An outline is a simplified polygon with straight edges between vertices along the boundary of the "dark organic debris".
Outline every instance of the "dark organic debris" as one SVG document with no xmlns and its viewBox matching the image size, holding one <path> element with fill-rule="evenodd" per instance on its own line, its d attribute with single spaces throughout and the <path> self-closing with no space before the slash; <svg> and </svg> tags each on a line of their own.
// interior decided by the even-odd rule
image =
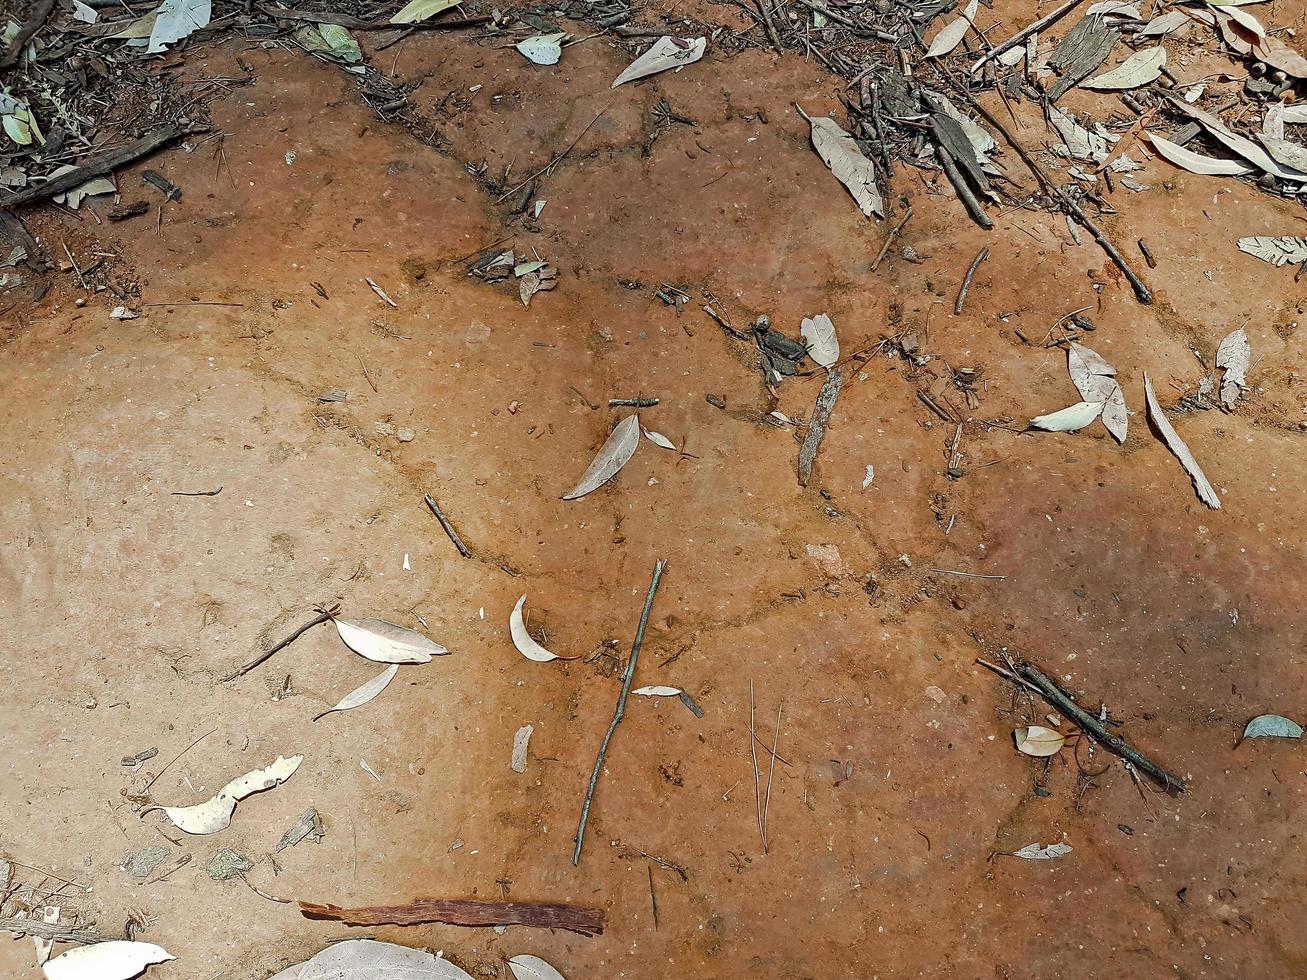
<svg viewBox="0 0 1307 980">
<path fill-rule="evenodd" d="M 517 902 L 461 900 L 417 899 L 407 904 L 395 906 L 344 907 L 299 901 L 302 914 L 309 919 L 341 922 L 354 926 L 411 925 L 438 923 L 470 927 L 486 927 L 516 925 L 569 931 L 588 936 L 603 934 L 605 917 L 601 909 L 562 903 Z"/>
</svg>

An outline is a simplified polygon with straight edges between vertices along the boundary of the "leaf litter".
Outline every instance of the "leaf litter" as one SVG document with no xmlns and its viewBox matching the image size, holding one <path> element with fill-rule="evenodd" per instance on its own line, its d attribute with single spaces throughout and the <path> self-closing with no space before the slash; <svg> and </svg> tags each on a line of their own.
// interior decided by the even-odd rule
<svg viewBox="0 0 1307 980">
<path fill-rule="evenodd" d="M 633 414 L 623 419 L 613 430 L 573 490 L 561 499 L 568 500 L 579 499 L 604 485 L 622 469 L 634 454 L 638 446 L 641 432 L 638 415 Z"/>
<path fill-rule="evenodd" d="M 663 35 L 613 81 L 611 88 L 671 69 L 677 70 L 701 59 L 706 49 L 707 38 L 690 39 Z"/>
<path fill-rule="evenodd" d="M 1041 758 L 1056 755 L 1066 743 L 1066 737 L 1061 732 L 1042 726 L 1033 725 L 1014 730 L 1014 737 L 1016 748 L 1025 755 Z"/>
<path fill-rule="evenodd" d="M 1028 860 L 1051 860 L 1072 852 L 1073 848 L 1069 845 L 1060 843 L 1051 844 L 1046 847 L 1039 843 L 1032 843 L 1010 854 L 1013 856 Z"/>
<path fill-rule="evenodd" d="M 816 364 L 829 369 L 838 362 L 840 349 L 835 327 L 830 317 L 823 313 L 811 318 L 806 318 L 802 321 L 800 333 L 807 346 L 807 353 Z"/>
<path fill-rule="evenodd" d="M 1215 358 L 1216 367 L 1225 370 L 1220 391 L 1220 399 L 1227 410 L 1232 409 L 1247 387 L 1246 375 L 1251 357 L 1251 349 L 1245 330 L 1241 327 L 1224 338 L 1218 347 Z"/>
<path fill-rule="evenodd" d="M 1283 716 L 1272 714 L 1264 714 L 1254 718 L 1247 723 L 1242 738 L 1250 738 L 1271 737 L 1297 739 L 1301 738 L 1303 734 L 1303 728 L 1293 721 Z"/>
<path fill-rule="evenodd" d="M 230 824 L 237 802 L 253 794 L 276 787 L 290 778 L 304 760 L 302 754 L 288 757 L 281 756 L 269 766 L 249 772 L 229 782 L 211 798 L 203 803 L 185 807 L 151 807 L 144 810 L 161 809 L 176 827 L 191 835 L 209 835 L 226 829 Z"/>
<path fill-rule="evenodd" d="M 883 199 L 877 185 L 875 167 L 871 160 L 864 155 L 851 135 L 832 119 L 825 116 L 808 117 L 801 107 L 796 107 L 810 125 L 810 137 L 813 145 L 822 160 L 852 196 L 865 216 L 884 217 Z"/>
<path fill-rule="evenodd" d="M 1213 509 L 1220 509 L 1221 505 L 1219 498 L 1188 447 L 1175 430 L 1165 415 L 1157 401 L 1149 376 L 1145 371 L 1144 380 L 1146 403 L 1149 417 L 1157 428 L 1167 446 L 1177 458 L 1193 482 L 1196 491 L 1201 501 Z"/>
<path fill-rule="evenodd" d="M 132 941 L 110 941 L 73 948 L 41 965 L 47 980 L 127 980 L 138 975 L 149 966 L 176 959 L 167 950 L 155 944 Z"/>
<path fill-rule="evenodd" d="M 375 699 L 388 685 L 397 673 L 400 665 L 396 663 L 391 665 L 378 675 L 349 693 L 334 706 L 316 715 L 312 720 L 316 721 L 330 713 L 347 710 L 364 705 Z"/>
<path fill-rule="evenodd" d="M 433 657 L 447 655 L 449 650 L 420 633 L 383 620 L 376 619 L 348 620 L 333 618 L 333 622 L 342 640 L 351 650 L 374 662 L 392 664 L 416 664 L 430 662 Z"/>
<path fill-rule="evenodd" d="M 544 959 L 530 954 L 519 954 L 508 959 L 508 964 L 515 980 L 565 980 L 562 974 Z"/>
<path fill-rule="evenodd" d="M 526 627 L 523 612 L 523 608 L 527 597 L 524 593 L 517 602 L 510 616 L 510 634 L 515 647 L 524 656 L 531 660 L 538 662 L 547 662 L 557 659 L 566 659 L 548 650 L 531 636 Z"/>
</svg>

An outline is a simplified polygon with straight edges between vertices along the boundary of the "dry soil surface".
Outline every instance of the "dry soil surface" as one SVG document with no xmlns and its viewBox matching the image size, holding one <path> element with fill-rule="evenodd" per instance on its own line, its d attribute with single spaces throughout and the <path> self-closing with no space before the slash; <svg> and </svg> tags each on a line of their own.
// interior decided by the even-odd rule
<svg viewBox="0 0 1307 980">
<path fill-rule="evenodd" d="M 8 312 L 1 361 L 4 685 L 0 845 L 24 882 L 61 890 L 58 899 L 116 935 L 128 919 L 178 957 L 149 977 L 261 979 L 349 934 L 438 949 L 477 976 L 506 977 L 504 957 L 531 951 L 578 977 L 1283 977 L 1307 974 L 1302 747 L 1288 740 L 1235 744 L 1245 721 L 1262 712 L 1307 716 L 1301 586 L 1306 570 L 1302 284 L 1234 249 L 1240 234 L 1302 233 L 1301 212 L 1245 184 L 1147 164 L 1145 194 L 1116 189 L 1115 240 L 1151 242 L 1157 303 L 1141 307 L 1092 240 L 1076 247 L 1058 216 L 1015 210 L 987 234 L 968 222 L 948 189 L 906 170 L 897 189 L 915 212 L 875 275 L 869 270 L 891 224 L 865 220 L 812 151 L 795 101 L 813 114 L 836 110 L 843 83 L 804 61 L 754 51 L 610 91 L 629 56 L 600 37 L 572 47 L 553 71 L 467 37 L 419 35 L 382 53 L 439 136 L 439 149 L 373 117 L 347 74 L 302 56 L 236 41 L 187 55 L 196 76 L 252 77 L 212 108 L 225 141 L 153 160 L 185 193 L 162 214 L 111 225 L 51 212 L 30 217 L 45 241 L 106 254 L 141 280 L 140 318 L 110 321 L 107 293 L 78 309 L 71 275 L 38 304 Z M 793 336 L 802 317 L 828 311 L 849 355 L 907 329 L 929 360 L 917 366 L 887 354 L 853 361 L 810 486 L 795 481 L 798 432 L 765 416 L 809 417 L 822 377 L 787 378 L 773 407 L 749 345 L 733 340 L 700 310 L 706 297 L 738 327 L 762 313 Z M 974 662 L 1006 650 L 1040 665 L 1190 785 L 1168 797 L 1086 742 L 1044 765 L 1014 752 L 1011 731 L 1050 712 Z M 578 902 L 605 910 L 603 936 L 442 926 L 360 929 L 310 921 L 270 896 L 350 904 L 399 903 L 418 896 Z M 635 682 L 683 687 L 704 710 L 699 719 L 676 699 L 633 698 L 607 759 L 580 866 L 570 860 L 584 788 L 620 685 L 605 659 L 531 663 L 508 640 L 509 610 L 526 593 L 531 625 L 556 653 L 584 659 L 609 639 L 627 656 L 655 559 L 668 561 Z M 218 679 L 330 603 L 426 631 L 452 654 L 408 668 L 369 706 L 310 720 L 378 671 L 322 625 L 233 684 Z M 1209 411 L 1173 419 L 1222 496 L 1210 511 L 1143 418 L 1143 371 L 1171 405 L 1227 332 L 1245 321 L 1254 352 L 1250 397 L 1231 414 Z M 1061 351 L 1021 343 L 1085 306 L 1098 328 L 1086 340 L 1117 366 L 1133 418 L 1123 447 L 1098 426 L 1076 434 L 1021 434 L 1026 419 L 1077 401 Z M 235 775 L 297 752 L 305 761 L 288 783 L 242 802 L 228 831 L 189 838 L 139 801 L 164 764 L 206 734 L 148 788 L 156 804 L 198 803 Z M 644 442 L 615 481 L 579 501 L 562 500 L 634 395 L 660 399 L 640 420 L 679 448 Z M 559 285 L 524 308 L 513 285 L 468 279 L 460 259 L 502 238 L 558 267 Z M 532 231 L 475 178 L 540 169 L 603 112 L 536 192 L 547 202 Z M 146 884 L 123 870 L 125 859 L 155 845 L 191 863 Z M 281 834 L 310 805 L 323 815 L 326 838 L 274 853 Z M 212 881 L 205 868 L 223 846 L 255 861 L 245 880 Z M 768 850 L 761 843 L 749 731 L 751 690 L 757 713 Z M 1 940 L 6 976 L 37 977 L 30 940 Z M 435 495 L 474 553 L 461 559 L 422 502 Z M 991 247 L 961 317 L 952 313 L 959 279 L 982 244 Z M 947 473 L 957 430 L 923 405 L 918 390 L 964 417 L 956 479 Z M 1033 842 L 1072 844 L 1053 862 L 1003 856 Z M 534 725 L 525 774 L 509 768 L 514 732 Z M 983 372 L 972 405 L 950 379 L 963 366 Z M 666 282 L 693 297 L 680 314 L 653 295 Z M 658 99 L 695 123 L 657 126 Z M 152 747 L 160 754 L 134 769 L 119 760 Z"/>
</svg>

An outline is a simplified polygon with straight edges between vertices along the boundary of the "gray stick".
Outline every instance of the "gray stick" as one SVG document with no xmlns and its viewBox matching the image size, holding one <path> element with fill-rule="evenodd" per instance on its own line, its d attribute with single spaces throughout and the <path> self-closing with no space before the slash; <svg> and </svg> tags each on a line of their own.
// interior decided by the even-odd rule
<svg viewBox="0 0 1307 980">
<path fill-rule="evenodd" d="M 437 519 L 446 533 L 461 555 L 465 558 L 471 557 L 471 552 L 463 542 L 437 503 L 430 494 L 424 495 L 424 501 Z"/>
<path fill-rule="evenodd" d="M 836 401 L 844 384 L 844 375 L 838 370 L 831 370 L 817 397 L 812 416 L 799 453 L 797 472 L 799 485 L 806 487 L 811 476 L 812 469 Z"/>
<path fill-rule="evenodd" d="M 573 862 L 574 866 L 578 865 L 582 849 L 585 831 L 598 780 L 611 740 L 618 725 L 623 719 L 626 705 L 636 669 L 636 665 L 654 600 L 666 562 L 660 559 L 655 562 L 652 578 L 625 673 L 615 712 L 600 747 L 585 798 L 576 835 Z"/>
</svg>

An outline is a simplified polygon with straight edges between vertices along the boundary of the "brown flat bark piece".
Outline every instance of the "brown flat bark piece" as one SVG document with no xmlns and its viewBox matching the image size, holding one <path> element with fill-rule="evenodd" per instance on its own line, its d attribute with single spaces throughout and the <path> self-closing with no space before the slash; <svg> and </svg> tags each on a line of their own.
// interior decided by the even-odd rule
<svg viewBox="0 0 1307 980">
<path fill-rule="evenodd" d="M 344 908 L 336 905 L 299 902 L 302 914 L 309 919 L 336 921 L 359 926 L 394 925 L 412 925 L 436 922 L 471 927 L 518 925 L 573 931 L 587 936 L 602 934 L 605 921 L 603 910 L 564 903 L 508 902 L 465 900 L 416 899 L 406 905 Z"/>
</svg>

